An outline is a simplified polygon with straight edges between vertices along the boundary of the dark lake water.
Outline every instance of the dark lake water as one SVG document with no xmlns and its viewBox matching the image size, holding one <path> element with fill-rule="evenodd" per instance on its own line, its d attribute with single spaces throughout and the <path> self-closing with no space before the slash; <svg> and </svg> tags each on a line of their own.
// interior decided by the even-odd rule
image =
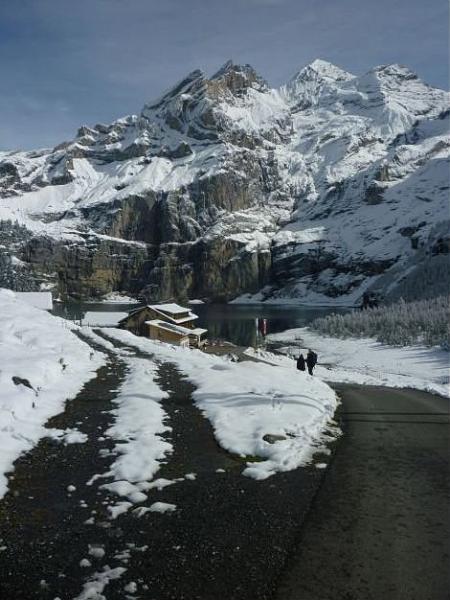
<svg viewBox="0 0 450 600">
<path fill-rule="evenodd" d="M 330 314 L 333 310 L 326 308 L 316 308 L 280 305 L 263 305 L 206 304 L 192 306 L 193 311 L 199 315 L 199 323 L 208 329 L 208 336 L 212 338 L 219 338 L 227 340 L 237 345 L 250 346 L 258 345 L 263 342 L 264 335 L 281 332 L 287 329 L 304 326 L 316 318 Z"/>
<path fill-rule="evenodd" d="M 253 346 L 260 345 L 264 340 L 264 335 L 271 333 L 277 333 L 292 328 L 305 326 L 316 318 L 335 312 L 348 312 L 344 309 L 322 308 L 313 308 L 302 306 L 270 305 L 259 304 L 251 305 L 217 304 L 198 304 L 190 305 L 191 310 L 199 316 L 198 326 L 208 329 L 208 337 L 227 340 L 237 345 L 246 346 Z M 87 311 L 127 312 L 137 307 L 135 304 L 67 302 L 55 304 L 53 313 L 66 318 L 80 320 Z"/>
</svg>

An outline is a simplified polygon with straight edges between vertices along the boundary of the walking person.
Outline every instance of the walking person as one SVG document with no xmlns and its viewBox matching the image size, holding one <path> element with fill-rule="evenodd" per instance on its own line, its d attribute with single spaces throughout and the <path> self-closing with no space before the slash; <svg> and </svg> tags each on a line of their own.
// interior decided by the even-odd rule
<svg viewBox="0 0 450 600">
<path fill-rule="evenodd" d="M 297 364 L 296 362 L 297 369 L 301 371 L 305 371 L 305 360 L 302 353 L 301 353 L 297 359 Z"/>
<path fill-rule="evenodd" d="M 310 349 L 309 349 L 307 354 L 306 361 L 307 366 L 309 375 L 313 376 L 313 370 L 317 363 L 317 354 Z"/>
</svg>

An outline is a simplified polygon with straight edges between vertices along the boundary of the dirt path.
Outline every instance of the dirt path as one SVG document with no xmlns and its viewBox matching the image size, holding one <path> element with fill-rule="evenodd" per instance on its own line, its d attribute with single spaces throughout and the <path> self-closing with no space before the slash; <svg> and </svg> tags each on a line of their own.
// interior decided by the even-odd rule
<svg viewBox="0 0 450 600">
<path fill-rule="evenodd" d="M 96 487 L 85 484 L 96 473 L 103 473 L 107 468 L 110 459 L 101 456 L 100 451 L 107 452 L 114 446 L 111 441 L 103 438 L 103 434 L 112 422 L 110 411 L 113 407 L 112 401 L 125 375 L 126 370 L 124 362 L 110 354 L 107 364 L 98 370 L 95 378 L 86 384 L 76 398 L 67 403 L 64 412 L 48 421 L 47 427 L 74 428 L 88 435 L 88 443 L 65 445 L 46 437 L 31 451 L 16 460 L 14 473 L 10 478 L 9 491 L 0 503 L 0 537 L 3 550 L 0 554 L 0 598 L 7 600 L 26 600 L 34 598 L 71 598 L 81 591 L 81 583 L 87 572 L 78 563 L 87 555 L 89 543 L 108 543 L 111 536 L 121 534 L 117 527 L 93 528 L 84 522 L 95 513 L 99 524 L 108 525 L 106 511 Z M 77 489 L 71 494 L 67 488 L 72 485 Z"/>
<path fill-rule="evenodd" d="M 338 391 L 343 401 L 342 412 L 344 435 L 303 528 L 298 549 L 283 577 L 276 598 L 282 600 L 447 600 L 450 596 L 449 564 L 450 550 L 449 503 L 449 404 L 447 399 L 413 390 L 392 389 L 361 386 L 339 386 Z"/>
<path fill-rule="evenodd" d="M 88 443 L 67 446 L 44 439 L 30 452 L 17 461 L 9 492 L 0 503 L 0 579 L 0 597 L 9 600 L 56 599 L 71 600 L 80 594 L 85 580 L 106 568 L 127 568 L 120 579 L 110 581 L 103 592 L 108 600 L 124 600 L 127 596 L 124 586 L 136 581 L 137 592 L 128 596 L 150 600 L 265 600 L 272 597 L 277 578 L 295 543 L 300 526 L 323 476 L 323 471 L 311 467 L 280 475 L 258 482 L 242 476 L 243 460 L 234 458 L 217 447 L 210 424 L 192 402 L 193 388 L 171 363 L 161 363 L 158 373 L 159 384 L 170 396 L 163 402 L 172 431 L 167 434 L 174 447 L 174 453 L 156 476 L 182 480 L 160 491 L 151 490 L 142 506 L 149 506 L 157 500 L 176 504 L 178 510 L 169 514 L 147 513 L 139 519 L 130 512 L 108 520 L 107 505 L 118 499 L 99 487 L 103 479 L 90 486 L 85 484 L 95 473 L 105 473 L 112 459 L 108 454 L 114 443 L 102 435 L 112 420 L 111 411 L 118 386 L 126 375 L 126 365 L 121 357 L 111 353 L 108 363 L 66 408 L 65 412 L 48 422 L 51 427 L 75 427 L 89 435 Z M 88 554 L 89 545 L 102 549 L 104 556 L 96 557 Z M 87 557 L 93 565 L 81 568 L 79 561 Z M 195 479 L 183 479 L 187 473 L 195 473 Z M 68 493 L 68 485 L 74 485 L 77 489 Z M 93 515 L 95 524 L 85 524 Z M 145 354 L 133 351 L 134 355 L 143 358 Z"/>
</svg>

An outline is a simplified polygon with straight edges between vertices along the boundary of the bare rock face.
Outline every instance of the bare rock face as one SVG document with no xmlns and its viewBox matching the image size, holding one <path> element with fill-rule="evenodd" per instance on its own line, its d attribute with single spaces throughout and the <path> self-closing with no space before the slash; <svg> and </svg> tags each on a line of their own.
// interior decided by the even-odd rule
<svg viewBox="0 0 450 600">
<path fill-rule="evenodd" d="M 405 277 L 436 256 L 440 265 L 448 256 L 448 165 L 450 152 L 448 93 L 427 86 L 405 67 L 397 65 L 380 66 L 359 78 L 322 60 L 315 60 L 278 91 L 271 88 L 250 66 L 228 62 L 211 78 L 195 70 L 157 100 L 146 104 L 139 115 L 129 115 L 110 124 L 80 127 L 75 138 L 48 151 L 0 153 L 0 284 L 18 289 L 38 289 L 43 283 L 66 295 L 84 298 L 119 290 L 151 300 L 198 297 L 225 300 L 244 294 L 258 298 L 293 298 L 310 302 L 335 301 L 356 302 L 366 288 L 393 290 L 400 284 L 406 289 Z"/>
<path fill-rule="evenodd" d="M 194 244 L 182 245 L 166 244 L 162 245 L 158 256 L 149 275 L 148 284 L 140 293 L 147 301 L 157 301 L 173 297 L 183 299 L 195 297 L 207 297 L 217 301 L 227 301 L 234 298 L 236 294 L 249 292 L 256 293 L 260 288 L 269 283 L 271 262 L 270 252 L 258 254 L 246 251 L 242 244 L 238 242 L 216 240 L 209 243 L 202 240 Z"/>
<path fill-rule="evenodd" d="M 199 296 L 225 301 L 232 299 L 238 293 L 255 292 L 270 282 L 271 256 L 269 252 L 262 253 L 246 252 L 244 244 L 237 242 L 216 240 L 206 243 L 202 240 L 192 244 L 165 243 L 158 246 L 149 244 L 128 244 L 90 235 L 82 243 L 60 243 L 45 237 L 33 237 L 24 247 L 21 255 L 24 262 L 31 267 L 36 282 L 49 281 L 64 295 L 80 298 L 103 296 L 113 290 L 125 290 L 148 301 L 159 301 L 169 298 L 187 299 Z"/>
<path fill-rule="evenodd" d="M 68 295 L 78 298 L 85 298 L 102 296 L 114 289 L 123 289 L 135 294 L 139 292 L 141 286 L 140 281 L 146 278 L 154 258 L 146 246 L 130 245 L 110 240 L 101 239 L 95 236 L 86 236 L 83 244 L 79 241 L 69 242 L 56 242 L 50 238 L 36 236 L 25 245 L 22 254 L 23 260 L 32 266 L 36 275 L 44 276 L 50 273 L 53 277 L 53 282 L 61 294 Z"/>
</svg>

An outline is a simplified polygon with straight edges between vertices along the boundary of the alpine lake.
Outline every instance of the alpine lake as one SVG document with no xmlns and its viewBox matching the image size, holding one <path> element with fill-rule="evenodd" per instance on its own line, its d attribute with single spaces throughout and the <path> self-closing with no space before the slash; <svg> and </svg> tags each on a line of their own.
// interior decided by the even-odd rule
<svg viewBox="0 0 450 600">
<path fill-rule="evenodd" d="M 208 330 L 208 338 L 218 340 L 225 340 L 237 346 L 250 346 L 254 347 L 263 345 L 265 336 L 272 333 L 278 333 L 292 328 L 305 327 L 315 319 L 335 312 L 344 313 L 350 309 L 331 307 L 322 308 L 297 305 L 245 304 L 225 304 L 206 303 L 189 305 L 191 311 L 198 315 L 197 325 Z M 55 302 L 53 310 L 53 314 L 70 320 L 81 321 L 87 311 L 110 312 L 128 312 L 139 307 L 139 304 L 112 302 L 93 302 L 69 301 Z"/>
</svg>

